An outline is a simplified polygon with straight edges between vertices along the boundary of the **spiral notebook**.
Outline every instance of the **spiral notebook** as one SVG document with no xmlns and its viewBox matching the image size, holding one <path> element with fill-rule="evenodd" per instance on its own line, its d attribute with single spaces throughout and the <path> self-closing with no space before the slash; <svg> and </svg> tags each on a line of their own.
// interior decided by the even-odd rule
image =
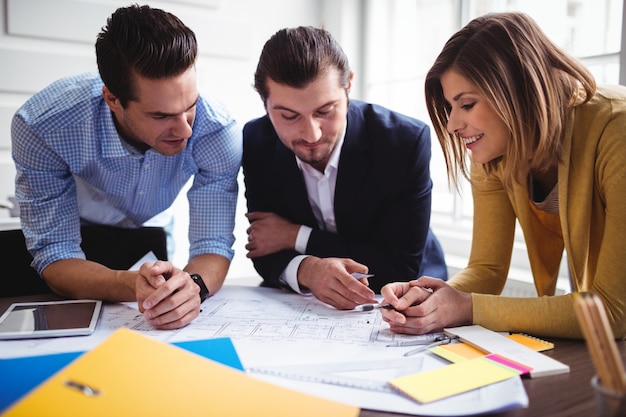
<svg viewBox="0 0 626 417">
<path fill-rule="evenodd" d="M 365 390 L 383 392 L 394 392 L 388 383 L 389 379 L 421 372 L 422 368 L 422 358 L 407 358 L 403 358 L 347 362 L 319 363 L 303 365 L 294 365 L 259 367 L 253 367 L 249 369 L 250 372 L 303 381 L 321 383 Z"/>
<path fill-rule="evenodd" d="M 543 340 L 539 338 L 522 333 L 513 333 L 506 336 L 508 338 L 524 345 L 536 351 L 540 352 L 552 349 L 554 348 L 554 344 L 551 342 Z"/>
</svg>

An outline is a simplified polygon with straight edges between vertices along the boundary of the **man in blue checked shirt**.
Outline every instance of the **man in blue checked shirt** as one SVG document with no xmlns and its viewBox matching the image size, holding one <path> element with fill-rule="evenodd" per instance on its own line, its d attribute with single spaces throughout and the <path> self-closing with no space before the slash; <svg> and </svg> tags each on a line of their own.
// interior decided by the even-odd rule
<svg viewBox="0 0 626 417">
<path fill-rule="evenodd" d="M 172 14 L 145 6 L 134 5 L 114 11 L 96 40 L 96 51 L 99 74 L 84 74 L 59 80 L 33 96 L 17 111 L 12 124 L 13 156 L 17 170 L 16 189 L 27 246 L 34 259 L 32 265 L 56 293 L 72 298 L 93 298 L 111 301 L 136 301 L 148 322 L 159 330 L 183 327 L 199 315 L 201 301 L 221 288 L 233 256 L 234 222 L 237 194 L 237 177 L 242 154 L 241 130 L 223 107 L 200 95 L 197 87 L 195 63 L 197 51 L 195 34 Z M 136 229 L 170 206 L 181 189 L 193 175 L 193 183 L 187 195 L 190 209 L 190 260 L 182 270 L 165 261 L 144 263 L 138 271 L 114 270 L 86 259 L 81 247 L 80 225 L 97 224 Z"/>
</svg>

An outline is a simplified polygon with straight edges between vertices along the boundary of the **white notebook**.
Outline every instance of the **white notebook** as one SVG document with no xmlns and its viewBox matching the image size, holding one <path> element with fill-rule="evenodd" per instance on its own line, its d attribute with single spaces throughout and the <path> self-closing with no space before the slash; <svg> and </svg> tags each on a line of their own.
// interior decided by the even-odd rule
<svg viewBox="0 0 626 417">
<path fill-rule="evenodd" d="M 474 346 L 487 352 L 497 354 L 531 368 L 530 377 L 537 377 L 570 372 L 569 366 L 546 355 L 529 348 L 498 333 L 484 328 L 478 325 L 466 326 L 444 329 L 446 334 L 458 336 L 460 340 Z"/>
</svg>

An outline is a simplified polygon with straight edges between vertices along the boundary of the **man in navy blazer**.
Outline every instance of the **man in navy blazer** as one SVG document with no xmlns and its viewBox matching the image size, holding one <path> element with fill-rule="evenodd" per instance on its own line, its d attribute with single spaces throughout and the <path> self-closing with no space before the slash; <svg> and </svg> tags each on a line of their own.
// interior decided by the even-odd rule
<svg viewBox="0 0 626 417">
<path fill-rule="evenodd" d="M 311 293 L 319 299 L 340 309 L 351 309 L 360 304 L 374 302 L 374 296 L 385 283 L 411 280 L 423 275 L 447 279 L 447 272 L 441 247 L 429 228 L 432 184 L 429 168 L 431 145 L 429 127 L 422 122 L 379 106 L 349 99 L 348 95 L 354 75 L 341 48 L 326 30 L 309 27 L 278 30 L 265 44 L 255 74 L 255 87 L 264 102 L 267 114 L 246 124 L 244 131 L 243 169 L 249 221 L 247 251 L 256 269 L 269 286 L 288 287 L 299 293 Z"/>
</svg>

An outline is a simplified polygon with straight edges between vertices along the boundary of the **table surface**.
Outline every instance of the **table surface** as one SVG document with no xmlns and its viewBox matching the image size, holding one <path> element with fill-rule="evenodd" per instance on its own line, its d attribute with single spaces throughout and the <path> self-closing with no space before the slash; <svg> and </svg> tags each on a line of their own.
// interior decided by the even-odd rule
<svg viewBox="0 0 626 417">
<path fill-rule="evenodd" d="M 542 416 L 559 417 L 583 416 L 588 417 L 596 416 L 594 392 L 591 387 L 590 382 L 595 370 L 584 341 L 560 339 L 546 339 L 554 343 L 555 348 L 543 353 L 570 366 L 570 373 L 534 378 L 524 378 L 523 383 L 529 398 L 529 408 L 511 410 L 499 413 L 490 413 L 489 416 L 498 417 Z M 52 295 L 41 295 L 24 297 L 0 298 L 0 316 L 12 302 L 36 301 L 40 300 L 61 299 L 60 297 Z M 390 413 L 363 409 L 360 414 L 361 417 L 397 417 L 404 416 L 404 414 Z M 626 361 L 626 341 L 617 342 L 622 359 Z"/>
</svg>

